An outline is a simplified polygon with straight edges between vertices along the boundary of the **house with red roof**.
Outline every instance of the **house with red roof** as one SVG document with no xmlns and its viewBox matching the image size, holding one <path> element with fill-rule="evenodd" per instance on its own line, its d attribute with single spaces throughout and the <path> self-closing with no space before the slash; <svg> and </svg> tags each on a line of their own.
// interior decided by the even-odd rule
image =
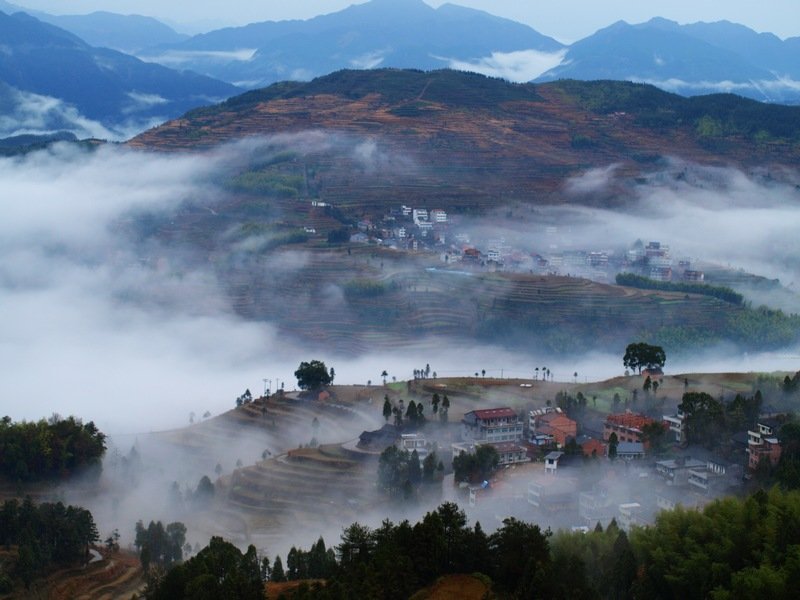
<svg viewBox="0 0 800 600">
<path fill-rule="evenodd" d="M 462 440 L 466 442 L 517 442 L 523 439 L 523 424 L 514 410 L 508 407 L 474 410 L 465 414 L 462 420 Z"/>
</svg>

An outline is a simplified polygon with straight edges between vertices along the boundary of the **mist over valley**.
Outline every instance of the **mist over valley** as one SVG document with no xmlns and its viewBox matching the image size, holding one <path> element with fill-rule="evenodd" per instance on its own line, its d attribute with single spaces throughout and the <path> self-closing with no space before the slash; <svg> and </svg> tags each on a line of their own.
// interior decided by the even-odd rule
<svg viewBox="0 0 800 600">
<path fill-rule="evenodd" d="M 750 30 L 655 20 L 640 26 L 617 24 L 569 47 L 528 28 L 472 9 L 382 0 L 307 21 L 270 22 L 188 38 L 148 20 L 98 15 L 41 22 L 20 12 L 0 19 L 13 34 L 0 71 L 41 41 L 106 71 L 118 95 L 83 90 L 71 100 L 58 96 L 51 73 L 0 85 L 0 271 L 0 496 L 0 595 L 191 597 L 201 584 L 208 595 L 248 598 L 441 597 L 616 597 L 704 597 L 790 587 L 800 543 L 790 528 L 799 509 L 800 289 L 800 108 L 726 94 L 686 97 L 633 81 L 580 81 L 590 60 L 583 54 L 610 35 L 636 46 L 661 40 L 675 51 L 658 68 L 713 46 L 699 66 L 732 80 L 744 59 L 726 39 L 731 30 L 748 40 Z M 321 45 L 334 42 L 330 24 L 369 24 L 389 9 L 409 41 L 419 22 L 437 21 L 441 54 L 401 47 L 376 54 L 366 34 L 311 72 L 297 48 L 311 27 Z M 171 80 L 167 68 L 89 45 L 58 27 L 83 27 L 87 37 L 103 40 L 101 23 L 120 30 L 119 49 L 208 70 L 251 91 L 185 71 L 173 80 L 173 97 L 128 87 L 135 78 Z M 788 41 L 761 39 L 749 52 L 780 63 Z M 771 75 L 794 87 L 764 61 L 747 75 L 751 85 Z M 452 31 L 470 31 L 491 22 L 470 51 Z M 277 47 L 288 29 L 296 32 L 293 48 Z M 697 556 L 727 568 L 696 568 Z M 263 44 L 276 44 L 267 69 Z M 506 32 L 508 46 L 495 46 L 497 32 Z"/>
</svg>

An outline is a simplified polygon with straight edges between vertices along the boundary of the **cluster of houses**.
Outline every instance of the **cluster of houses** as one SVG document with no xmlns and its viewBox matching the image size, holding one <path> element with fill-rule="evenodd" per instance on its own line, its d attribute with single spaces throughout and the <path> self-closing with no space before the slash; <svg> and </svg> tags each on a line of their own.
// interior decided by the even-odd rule
<svg viewBox="0 0 800 600">
<path fill-rule="evenodd" d="M 627 252 L 616 252 L 610 249 L 573 249 L 568 239 L 562 237 L 557 226 L 546 226 L 540 238 L 542 250 L 533 252 L 512 246 L 503 238 L 483 240 L 472 244 L 468 233 L 459 230 L 457 225 L 443 208 L 431 209 L 403 205 L 392 209 L 379 220 L 364 218 L 357 222 L 358 231 L 351 235 L 350 243 L 373 244 L 408 251 L 426 251 L 438 253 L 442 261 L 448 264 L 462 263 L 469 267 L 547 275 L 567 275 L 584 277 L 597 281 L 607 281 L 620 271 L 632 272 L 659 281 L 671 281 L 675 279 L 690 282 L 703 282 L 705 277 L 704 272 L 693 268 L 689 258 L 674 262 L 669 246 L 656 241 L 645 244 L 638 240 Z M 314 207 L 327 206 L 325 202 L 313 201 Z"/>
<path fill-rule="evenodd" d="M 461 441 L 452 444 L 452 453 L 470 452 L 487 443 L 497 449 L 501 467 L 509 467 L 536 460 L 544 463 L 544 468 L 535 468 L 522 480 L 525 485 L 522 495 L 518 486 L 505 489 L 502 475 L 496 484 L 480 483 L 468 486 L 470 506 L 489 506 L 502 501 L 521 503 L 520 495 L 534 516 L 549 524 L 580 529 L 609 524 L 612 519 L 622 528 L 651 523 L 659 510 L 675 508 L 679 503 L 686 508 L 700 508 L 717 496 L 731 492 L 743 484 L 745 469 L 755 470 L 763 459 L 775 465 L 780 457 L 780 444 L 775 435 L 779 424 L 773 419 L 760 419 L 755 430 L 748 432 L 747 465 L 732 463 L 698 449 L 674 458 L 653 461 L 645 460 L 650 450 L 643 430 L 647 424 L 657 423 L 676 434 L 675 441 L 681 441 L 685 435 L 685 416 L 675 415 L 659 420 L 629 411 L 608 415 L 603 425 L 602 437 L 577 436 L 578 424 L 557 408 L 546 407 L 528 412 L 527 426 L 513 408 L 502 407 L 474 410 L 466 414 L 461 424 Z M 583 457 L 607 457 L 612 436 L 616 436 L 616 461 L 586 461 Z"/>
</svg>

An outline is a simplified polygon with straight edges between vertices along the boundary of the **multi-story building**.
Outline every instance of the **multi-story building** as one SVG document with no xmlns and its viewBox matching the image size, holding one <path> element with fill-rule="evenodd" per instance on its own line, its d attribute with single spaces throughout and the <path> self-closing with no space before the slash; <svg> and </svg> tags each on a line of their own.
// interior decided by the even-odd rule
<svg viewBox="0 0 800 600">
<path fill-rule="evenodd" d="M 669 427 L 669 431 L 674 434 L 675 443 L 681 444 L 686 441 L 686 425 L 685 421 L 686 419 L 685 415 L 682 411 L 678 411 L 675 415 L 663 415 L 663 420 Z"/>
<path fill-rule="evenodd" d="M 462 420 L 462 440 L 466 442 L 520 442 L 523 437 L 523 425 L 515 411 L 507 407 L 498 408 L 473 410 L 465 414 Z"/>
<path fill-rule="evenodd" d="M 577 423 L 565 415 L 561 410 L 548 407 L 548 408 L 529 411 L 529 430 L 530 442 L 537 445 L 549 445 L 553 444 L 559 447 L 564 447 L 570 438 L 575 438 L 577 434 Z"/>
<path fill-rule="evenodd" d="M 679 458 L 675 459 L 665 460 L 656 462 L 656 473 L 664 479 L 668 485 L 679 487 L 688 484 L 689 475 L 691 470 L 705 469 L 706 462 L 691 458 Z"/>
<path fill-rule="evenodd" d="M 612 433 L 616 433 L 618 442 L 644 442 L 642 431 L 643 426 L 657 422 L 655 420 L 644 415 L 629 411 L 619 414 L 609 415 L 604 423 L 603 440 L 608 442 Z"/>
<path fill-rule="evenodd" d="M 431 220 L 435 223 L 440 224 L 447 223 L 448 219 L 448 215 L 444 210 L 440 209 L 433 209 L 430 213 Z"/>
<path fill-rule="evenodd" d="M 749 469 L 754 470 L 758 467 L 762 460 L 768 461 L 772 466 L 776 465 L 780 458 L 782 449 L 779 441 L 777 437 L 777 432 L 781 424 L 776 419 L 761 419 L 757 423 L 756 430 L 748 430 L 748 445 L 747 449 Z"/>
</svg>

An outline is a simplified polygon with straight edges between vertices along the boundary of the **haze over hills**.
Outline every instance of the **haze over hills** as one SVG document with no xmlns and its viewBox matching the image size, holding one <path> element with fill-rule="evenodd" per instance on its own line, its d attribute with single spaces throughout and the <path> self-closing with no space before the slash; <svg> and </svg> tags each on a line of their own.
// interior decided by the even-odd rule
<svg viewBox="0 0 800 600">
<path fill-rule="evenodd" d="M 618 22 L 570 46 L 562 63 L 540 76 L 537 81 L 551 81 L 565 78 L 586 80 L 605 79 L 642 81 L 651 83 L 667 90 L 687 95 L 730 92 L 768 102 L 798 103 L 797 81 L 800 77 L 800 67 L 796 57 L 799 38 L 793 38 L 783 41 L 771 34 L 759 34 L 743 26 L 725 22 L 682 25 L 663 19 L 654 19 L 646 23 L 634 25 Z"/>
<path fill-rule="evenodd" d="M 127 131 L 137 131 L 193 107 L 224 99 L 238 90 L 232 85 L 190 72 L 178 72 L 159 65 L 146 63 L 132 56 L 109 49 L 92 47 L 73 34 L 23 13 L 9 15 L 0 12 L 0 30 L 4 51 L 0 57 L 0 80 L 5 113 L 0 134 L 6 136 L 67 130 L 83 137 L 120 137 Z"/>
<path fill-rule="evenodd" d="M 477 339 L 513 348 L 533 341 L 553 352 L 574 352 L 579 339 L 591 339 L 594 347 L 613 348 L 631 335 L 645 335 L 654 323 L 675 349 L 689 339 L 701 345 L 720 339 L 740 342 L 737 320 L 750 318 L 746 308 L 684 294 L 641 293 L 579 279 L 539 278 L 533 266 L 515 275 L 442 273 L 437 252 L 451 254 L 457 262 L 466 243 L 452 241 L 456 226 L 429 248 L 432 253 L 408 263 L 390 248 L 365 246 L 345 256 L 323 240 L 344 226 L 347 237 L 358 222 L 368 231 L 392 228 L 400 206 L 442 208 L 462 222 L 473 222 L 482 239 L 546 252 L 547 226 L 581 228 L 564 247 L 595 243 L 604 248 L 618 245 L 611 213 L 604 218 L 590 212 L 556 216 L 553 205 L 579 206 L 644 215 L 633 231 L 651 231 L 651 216 L 665 233 L 670 210 L 689 215 L 708 202 L 697 189 L 710 189 L 716 203 L 727 194 L 738 197 L 736 177 L 755 179 L 742 202 L 754 202 L 759 187 L 775 185 L 781 198 L 796 198 L 799 180 L 792 166 L 797 159 L 800 108 L 762 104 L 734 96 L 684 98 L 646 85 L 621 82 L 562 82 L 550 84 L 516 84 L 458 71 L 422 72 L 386 69 L 369 71 L 342 71 L 305 83 L 281 83 L 196 111 L 132 139 L 132 147 L 172 152 L 216 149 L 222 153 L 231 142 L 237 165 L 222 184 L 232 196 L 213 209 L 190 207 L 169 226 L 150 223 L 174 243 L 187 244 L 213 256 L 238 313 L 247 318 L 274 322 L 297 336 L 320 339 L 356 354 L 384 346 L 412 345 L 421 338 Z M 657 211 L 642 200 L 654 189 L 681 189 L 691 201 L 674 198 Z M 264 283 L 262 265 L 275 253 L 293 267 Z M 221 228 L 231 232 L 225 241 L 210 233 Z M 296 266 L 294 244 L 305 248 Z M 787 324 L 788 337 L 794 340 L 796 324 Z M 316 298 L 326 310 L 314 311 Z M 409 225 L 408 235 L 420 235 Z"/>
<path fill-rule="evenodd" d="M 281 80 L 305 80 L 340 69 L 385 67 L 433 69 L 477 61 L 494 53 L 532 52 L 534 60 L 540 54 L 557 54 L 564 46 L 527 26 L 480 11 L 449 4 L 434 9 L 421 0 L 373 0 L 341 11 L 304 20 L 256 23 L 242 27 L 223 29 L 195 36 L 183 42 L 145 51 L 141 55 L 167 65 L 181 66 L 254 89 Z M 546 63 L 555 64 L 551 55 L 543 59 Z"/>
<path fill-rule="evenodd" d="M 105 11 L 97 11 L 89 14 L 55 15 L 22 7 L 5 1 L 0 0 L 0 11 L 10 15 L 19 12 L 25 12 L 38 19 L 66 30 L 79 37 L 88 44 L 92 46 L 109 48 L 123 52 L 133 54 L 146 47 L 161 44 L 176 43 L 190 36 L 178 33 L 170 27 L 157 19 L 140 15 L 123 15 Z"/>
</svg>

